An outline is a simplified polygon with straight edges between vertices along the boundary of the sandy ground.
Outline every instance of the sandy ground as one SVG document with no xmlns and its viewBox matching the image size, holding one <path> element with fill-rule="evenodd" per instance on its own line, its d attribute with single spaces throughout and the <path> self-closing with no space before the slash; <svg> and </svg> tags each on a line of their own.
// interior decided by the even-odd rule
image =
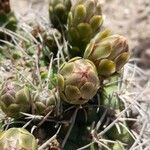
<svg viewBox="0 0 150 150">
<path fill-rule="evenodd" d="M 106 17 L 105 25 L 110 27 L 116 33 L 122 34 L 128 37 L 130 44 L 131 48 L 133 48 L 138 45 L 139 40 L 143 39 L 150 38 L 150 0 L 108 0 L 104 0 L 102 9 L 103 7 L 104 14 Z"/>
<path fill-rule="evenodd" d="M 16 16 L 19 21 L 24 22 L 22 21 L 29 22 L 34 20 L 36 21 L 40 21 L 48 23 L 49 18 L 48 9 L 48 1 L 50 0 L 10 0 L 11 6 L 12 11 L 14 11 Z"/>
<path fill-rule="evenodd" d="M 114 33 L 122 34 L 123 35 L 127 37 L 129 42 L 130 48 L 132 50 L 134 57 L 136 57 L 140 58 L 139 65 L 142 68 L 148 71 L 149 75 L 150 73 L 150 0 L 104 0 L 102 2 L 103 13 L 105 17 L 105 19 L 104 26 L 107 27 L 111 28 Z"/>
</svg>

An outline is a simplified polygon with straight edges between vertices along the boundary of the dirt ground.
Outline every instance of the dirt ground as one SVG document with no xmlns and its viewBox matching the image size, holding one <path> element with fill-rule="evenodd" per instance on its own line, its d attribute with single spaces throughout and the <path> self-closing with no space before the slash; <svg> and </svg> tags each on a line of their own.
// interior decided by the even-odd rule
<svg viewBox="0 0 150 150">
<path fill-rule="evenodd" d="M 43 21 L 47 23 L 48 23 L 48 14 L 49 16 L 48 11 L 48 4 L 49 0 L 10 0 L 11 7 L 12 11 L 14 11 L 17 18 L 20 22 L 24 22 L 23 21 L 27 22 L 32 20 L 32 21 L 36 20 L 34 21 Z"/>
<path fill-rule="evenodd" d="M 111 28 L 114 33 L 122 34 L 123 35 L 127 37 L 130 45 L 130 48 L 135 56 L 141 58 L 138 64 L 144 69 L 149 70 L 150 68 L 150 0 L 103 0 L 102 3 L 102 7 L 105 18 L 104 26 L 109 27 Z"/>
<path fill-rule="evenodd" d="M 123 0 L 125 1 L 119 0 L 104 0 L 103 3 L 103 7 L 104 15 L 106 16 L 105 25 L 111 27 L 114 32 L 117 33 L 125 35 L 129 40 L 131 48 L 133 48 L 138 45 L 139 41 L 140 40 L 150 38 L 150 1 L 148 0 Z"/>
</svg>

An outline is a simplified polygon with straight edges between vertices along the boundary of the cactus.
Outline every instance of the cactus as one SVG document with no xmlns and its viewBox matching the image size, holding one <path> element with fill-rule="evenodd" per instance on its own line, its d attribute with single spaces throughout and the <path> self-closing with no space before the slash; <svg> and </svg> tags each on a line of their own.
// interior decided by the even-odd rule
<svg viewBox="0 0 150 150">
<path fill-rule="evenodd" d="M 80 55 L 82 56 L 84 52 L 86 45 L 88 44 L 92 37 L 94 37 L 97 32 L 99 31 L 103 21 L 102 17 L 101 8 L 100 4 L 99 4 L 98 0 L 78 0 L 80 1 L 76 1 L 76 2 L 72 7 L 68 17 L 68 38 L 70 45 L 71 43 L 72 48 L 70 48 L 70 52 L 72 56 Z"/>
<path fill-rule="evenodd" d="M 85 149 L 100 149 L 104 150 L 107 149 L 118 150 L 129 149 L 134 141 L 134 135 L 130 133 L 131 124 L 128 123 L 129 116 L 124 109 L 128 107 L 120 97 L 122 93 L 120 90 L 122 80 L 121 76 L 123 67 L 128 60 L 130 54 L 127 41 L 125 37 L 116 34 L 114 35 L 110 34 L 109 30 L 100 31 L 103 20 L 100 4 L 98 0 L 51 0 L 49 9 L 52 28 L 42 25 L 33 26 L 34 22 L 29 29 L 27 25 L 23 26 L 23 30 L 19 28 L 14 36 L 13 42 L 0 47 L 0 61 L 1 65 L 0 70 L 0 105 L 4 114 L 0 122 L 2 133 L 0 131 L 0 149 L 26 149 L 30 150 L 55 149 L 74 150 L 79 148 L 85 146 Z M 3 15 L 0 21 L 4 23 L 9 18 L 10 10 L 3 10 L 4 6 L 0 11 Z M 8 74 L 8 75 L 1 78 L 2 73 Z M 35 137 L 39 140 L 38 147 Z M 9 60 L 9 66 L 4 64 Z M 28 132 L 32 131 L 33 135 Z M 21 128 L 26 128 L 28 131 Z"/>
<path fill-rule="evenodd" d="M 60 30 L 60 32 L 65 24 L 66 26 L 68 14 L 70 10 L 71 6 L 71 0 L 51 0 L 49 6 L 49 8 L 50 20 L 53 26 L 54 27 Z"/>
<path fill-rule="evenodd" d="M 112 149 L 113 150 L 124 150 L 125 149 L 122 144 L 121 142 L 117 141 L 117 143 L 113 144 Z"/>
<path fill-rule="evenodd" d="M 108 77 L 116 72 L 120 71 L 120 70 L 127 62 L 129 58 L 129 54 L 130 55 L 127 41 L 125 37 L 118 35 L 112 35 L 107 37 L 103 37 L 103 35 L 106 33 L 99 33 L 95 38 L 91 40 L 86 49 L 84 54 L 84 58 L 91 60 L 95 65 L 97 67 L 98 73 L 101 76 Z"/>
<path fill-rule="evenodd" d="M 28 112 L 30 109 L 30 93 L 28 88 L 24 86 L 25 87 L 20 87 L 22 86 L 15 84 L 17 83 L 7 82 L 3 84 L 2 90 L 0 96 L 0 104 L 1 108 L 5 114 L 9 117 L 11 117 L 15 118 L 20 116 L 20 112 Z"/>
<path fill-rule="evenodd" d="M 48 112 L 53 111 L 56 106 L 56 105 L 58 98 L 57 92 L 56 89 L 54 89 L 50 91 L 50 89 L 46 94 L 45 90 L 44 93 L 41 92 L 35 95 L 34 98 L 34 104 L 35 114 L 42 115 L 46 115 Z"/>
<path fill-rule="evenodd" d="M 114 126 L 109 130 L 107 131 L 106 135 L 109 139 L 114 140 L 116 140 L 117 142 L 117 140 L 123 143 L 127 144 L 126 147 L 126 148 L 130 148 L 132 145 L 134 141 L 133 137 L 131 135 L 125 128 L 120 125 L 119 127 L 121 132 L 120 134 L 115 126 Z M 114 150 L 116 146 L 113 146 Z M 126 124 L 125 126 L 128 128 L 128 127 Z M 122 146 L 120 145 L 119 145 L 120 147 Z"/>
<path fill-rule="evenodd" d="M 41 25 L 36 25 L 35 27 L 34 25 L 32 32 L 31 32 L 34 37 L 42 44 L 43 48 L 42 53 L 44 58 L 49 60 L 51 54 L 55 55 L 54 56 L 55 58 L 58 52 L 58 48 L 57 41 L 60 44 L 62 41 L 62 36 L 60 32 L 56 29 L 55 28 L 49 29 L 44 29 L 46 28 L 39 26 Z M 42 42 L 41 40 L 42 37 Z"/>
<path fill-rule="evenodd" d="M 61 95 L 63 99 L 64 100 L 69 103 L 74 104 L 83 104 L 89 101 L 96 93 L 99 87 L 99 80 L 98 78 L 96 69 L 92 62 L 91 62 L 88 60 L 80 58 L 77 57 L 72 59 L 68 62 L 63 64 L 60 68 L 58 78 L 58 85 L 60 92 Z"/>
<path fill-rule="evenodd" d="M 100 94 L 101 96 L 101 104 L 108 109 L 111 109 L 109 110 L 114 111 L 114 118 L 116 118 L 116 114 L 121 111 L 124 110 L 124 106 L 122 101 L 119 98 L 117 94 L 118 91 L 119 93 L 118 87 L 119 83 L 117 82 L 121 79 L 120 78 L 117 74 L 116 76 L 111 77 L 106 80 L 108 80 L 105 86 L 104 84 L 103 87 L 102 86 Z M 117 143 L 114 144 L 110 146 L 112 149 L 117 150 L 117 148 L 122 150 L 126 148 L 130 148 L 132 145 L 134 141 L 133 136 L 129 133 L 129 129 L 128 125 L 126 121 L 117 123 L 118 124 L 118 128 L 115 125 L 105 133 L 105 136 L 109 139 L 116 141 Z M 122 143 L 126 144 L 126 146 L 122 145 Z M 107 84 L 108 82 L 108 86 Z M 119 130 L 117 129 L 119 128 Z M 109 84 L 110 83 L 112 84 Z"/>
<path fill-rule="evenodd" d="M 5 0 L 1 2 L 0 3 L 0 27 L 4 26 L 5 28 L 11 30 L 11 31 L 15 31 L 16 29 L 17 20 L 16 19 L 14 15 L 11 11 L 10 7 L 9 0 Z M 4 33 L 0 31 L 0 39 L 10 39 L 10 37 Z"/>
<path fill-rule="evenodd" d="M 43 36 L 43 44 L 45 47 L 45 49 L 43 51 L 43 55 L 48 58 L 49 58 L 51 53 L 53 53 L 53 54 L 55 58 L 58 52 L 58 47 L 57 42 L 60 44 L 62 40 L 62 38 L 61 33 L 57 30 L 53 30 L 53 32 L 49 31 L 51 32 L 46 32 Z"/>
<path fill-rule="evenodd" d="M 3 150 L 14 150 L 12 149 L 19 150 L 37 150 L 37 142 L 34 136 L 26 130 L 22 128 L 12 128 L 8 129 L 9 130 L 3 132 L 1 136 L 0 134 L 0 149 Z"/>
</svg>

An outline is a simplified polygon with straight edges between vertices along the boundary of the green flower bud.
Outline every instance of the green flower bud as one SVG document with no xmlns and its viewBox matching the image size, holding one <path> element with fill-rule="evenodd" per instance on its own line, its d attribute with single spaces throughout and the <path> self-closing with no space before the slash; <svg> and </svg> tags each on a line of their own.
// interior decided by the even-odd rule
<svg viewBox="0 0 150 150">
<path fill-rule="evenodd" d="M 36 25 L 35 27 L 34 25 L 32 32 L 31 32 L 32 34 L 43 46 L 42 52 L 45 59 L 43 60 L 48 60 L 48 64 L 50 60 L 49 60 L 52 53 L 54 54 L 54 58 L 57 54 L 58 50 L 57 41 L 60 44 L 62 42 L 62 38 L 61 34 L 58 30 L 53 28 L 47 29 L 38 25 Z M 41 39 L 42 36 L 42 41 Z M 34 51 L 33 52 L 34 54 Z"/>
<path fill-rule="evenodd" d="M 94 65 L 91 61 L 77 57 L 70 60 L 70 61 L 63 64 L 60 68 L 58 78 L 58 89 L 59 87 L 60 96 L 63 100 L 71 104 L 83 104 L 87 102 L 94 97 L 94 96 L 99 88 L 99 81 L 96 69 Z"/>
<path fill-rule="evenodd" d="M 68 16 L 68 36 L 69 42 L 72 47 L 71 49 L 70 47 L 70 54 L 73 56 L 79 56 L 83 54 L 85 49 L 85 48 L 90 41 L 100 29 L 100 28 L 102 24 L 103 20 L 100 7 L 98 0 L 78 0 L 72 7 L 70 12 Z M 78 51 L 74 51 L 77 50 L 78 48 Z"/>
<path fill-rule="evenodd" d="M 37 93 L 34 97 L 34 101 L 35 113 L 41 115 L 45 115 L 49 112 L 53 110 L 54 110 L 55 107 L 58 99 L 58 95 L 56 89 L 52 89 L 54 90 L 47 90 L 49 91 L 44 90 L 43 92 Z"/>
<path fill-rule="evenodd" d="M 3 132 L 0 137 L 0 149 L 3 150 L 14 150 L 12 149 L 19 150 L 37 150 L 38 147 L 37 142 L 34 136 L 26 130 L 22 128 L 12 128 L 8 129 L 9 130 Z"/>
<path fill-rule="evenodd" d="M 65 25 L 67 23 L 67 19 L 69 11 L 70 11 L 71 5 L 71 0 L 51 0 L 50 2 L 49 9 L 50 19 L 52 24 L 54 28 L 58 28 L 56 29 L 61 30 L 64 24 Z"/>
<path fill-rule="evenodd" d="M 122 67 L 126 64 L 128 60 L 130 55 L 127 41 L 123 36 L 117 35 L 113 35 L 109 36 L 105 30 L 104 32 L 97 34 L 97 36 L 91 40 L 86 49 L 84 54 L 84 58 L 91 60 L 95 65 L 97 67 L 98 73 L 101 76 L 107 77 L 122 69 Z"/>
<path fill-rule="evenodd" d="M 48 58 L 49 58 L 51 53 L 53 53 L 55 57 L 57 55 L 58 49 L 57 42 L 56 42 L 57 40 L 60 44 L 62 40 L 62 38 L 61 33 L 57 30 L 53 29 L 52 30 L 45 32 L 41 35 L 43 35 L 43 45 L 47 48 L 43 49 L 43 55 Z"/>
<path fill-rule="evenodd" d="M 3 84 L 2 90 L 0 96 L 0 105 L 2 110 L 7 116 L 15 118 L 20 116 L 20 112 L 28 112 L 30 109 L 30 104 L 31 102 L 29 89 L 28 88 L 24 86 L 25 87 L 20 86 L 15 83 L 11 82 L 7 82 Z"/>
</svg>

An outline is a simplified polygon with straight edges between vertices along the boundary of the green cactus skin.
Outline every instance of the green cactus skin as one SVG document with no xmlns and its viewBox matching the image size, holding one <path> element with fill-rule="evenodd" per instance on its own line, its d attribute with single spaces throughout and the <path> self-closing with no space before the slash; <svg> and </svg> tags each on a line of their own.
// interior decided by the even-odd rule
<svg viewBox="0 0 150 150">
<path fill-rule="evenodd" d="M 17 118 L 20 117 L 20 112 L 29 112 L 30 108 L 31 101 L 30 97 L 30 93 L 28 88 L 24 86 L 25 87 L 20 86 L 15 83 L 9 82 L 5 82 L 3 86 L 1 91 L 0 98 L 0 105 L 3 112 L 9 117 Z"/>
<path fill-rule="evenodd" d="M 104 81 L 107 82 L 102 86 L 99 93 L 100 93 L 101 100 L 101 104 L 105 107 L 115 111 L 119 111 L 124 109 L 124 107 L 122 106 L 124 106 L 120 99 L 119 99 L 117 94 L 118 92 L 118 85 L 119 83 L 117 82 L 121 80 L 119 76 L 120 75 L 115 75 L 109 78 L 106 78 L 108 79 Z M 110 83 L 112 84 L 109 84 Z"/>
<path fill-rule="evenodd" d="M 65 101 L 71 104 L 83 104 L 87 102 L 91 99 L 92 99 L 95 94 L 96 94 L 98 89 L 99 89 L 99 80 L 98 78 L 96 69 L 92 62 L 86 59 L 82 59 L 82 58 L 77 57 L 72 59 L 68 62 L 63 64 L 60 68 L 58 78 L 58 86 L 60 93 L 60 97 Z"/>
<path fill-rule="evenodd" d="M 116 72 L 120 71 L 122 67 L 126 64 L 128 60 L 130 55 L 127 41 L 125 37 L 118 35 L 113 35 L 106 37 L 103 35 L 106 33 L 99 33 L 96 37 L 91 40 L 86 49 L 84 54 L 84 58 L 91 60 L 95 65 L 97 67 L 98 73 L 101 76 L 108 77 Z"/>
<path fill-rule="evenodd" d="M 118 142 L 112 145 L 112 150 L 124 150 L 125 148 L 124 147 L 120 141 L 115 141 Z"/>
<path fill-rule="evenodd" d="M 101 91 L 100 89 L 101 105 L 103 106 L 109 110 L 109 109 L 115 112 L 113 113 L 115 114 L 124 110 L 124 106 L 122 101 L 119 98 L 117 92 L 118 94 L 119 88 L 118 90 L 118 86 L 120 83 L 120 79 L 119 75 L 116 75 L 107 79 L 108 80 L 106 84 L 107 85 L 103 85 Z M 125 121 L 121 123 L 126 127 L 124 127 L 119 124 L 118 123 L 121 133 L 118 132 L 118 130 L 115 125 L 106 132 L 105 135 L 108 139 L 118 142 L 115 144 L 110 145 L 111 149 L 114 150 L 124 150 L 124 145 L 121 144 L 123 143 L 128 144 L 125 147 L 128 148 L 134 143 L 134 139 L 133 138 L 127 130 L 128 128 L 129 130 L 128 124 L 129 123 Z M 116 116 L 113 117 L 116 118 Z M 112 84 L 109 84 L 110 83 Z"/>
<path fill-rule="evenodd" d="M 70 10 L 71 6 L 71 0 L 51 0 L 49 5 L 49 9 L 50 19 L 53 26 L 53 27 L 59 29 L 57 30 L 62 30 L 63 26 L 66 25 L 67 21 L 68 14 Z"/>
<path fill-rule="evenodd" d="M 68 38 L 69 42 L 72 47 L 71 49 L 70 47 L 70 54 L 73 56 L 82 56 L 84 52 L 85 48 L 90 41 L 100 29 L 101 26 L 103 21 L 101 11 L 101 7 L 98 1 L 99 0 L 78 0 L 72 7 L 70 12 L 68 16 Z"/>
<path fill-rule="evenodd" d="M 3 150 L 37 150 L 38 148 L 37 142 L 34 136 L 26 130 L 22 128 L 12 128 L 8 129 L 9 130 L 3 132 L 0 137 L 0 149 Z"/>
<path fill-rule="evenodd" d="M 131 147 L 134 142 L 134 140 L 132 136 L 130 134 L 125 128 L 120 125 L 119 127 L 121 131 L 121 132 L 120 134 L 115 126 L 113 126 L 110 130 L 109 129 L 105 135 L 109 138 L 107 139 L 115 140 L 116 142 L 116 140 L 121 142 L 127 144 L 126 147 L 129 148 Z M 123 124 L 127 127 L 128 128 L 127 124 Z"/>
</svg>

